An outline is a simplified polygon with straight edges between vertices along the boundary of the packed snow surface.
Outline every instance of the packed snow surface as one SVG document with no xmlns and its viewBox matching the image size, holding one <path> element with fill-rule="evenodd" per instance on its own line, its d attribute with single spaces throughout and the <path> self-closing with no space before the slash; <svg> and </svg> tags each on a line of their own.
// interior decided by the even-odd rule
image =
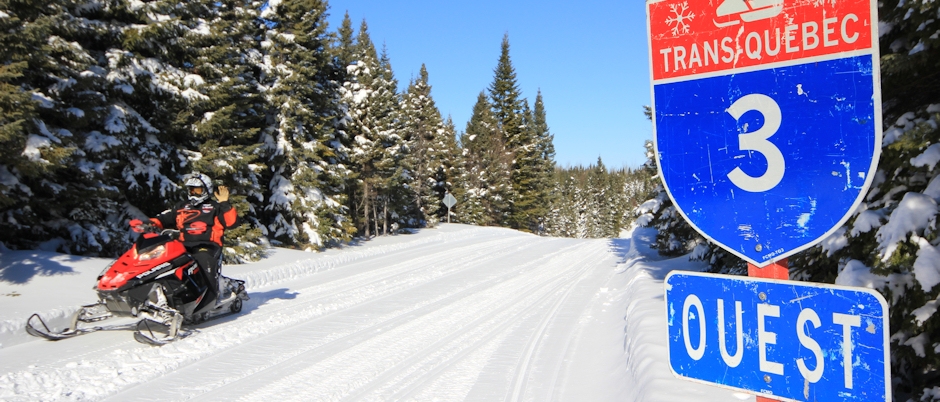
<svg viewBox="0 0 940 402">
<path fill-rule="evenodd" d="M 128 331 L 99 332 L 55 342 L 29 337 L 22 328 L 28 316 L 36 311 L 58 328 L 79 305 L 96 301 L 93 282 L 108 260 L 33 251 L 1 251 L 0 263 L 0 401 L 71 400 L 148 401 L 194 400 L 361 401 L 739 401 L 754 397 L 674 378 L 666 361 L 666 331 L 662 279 L 672 269 L 699 270 L 703 267 L 683 259 L 661 260 L 647 246 L 654 232 L 639 230 L 620 239 L 581 240 L 539 237 L 505 229 L 443 224 L 438 228 L 385 237 L 319 254 L 277 248 L 262 262 L 223 268 L 225 275 L 246 280 L 250 298 L 242 313 L 188 328 L 192 334 L 162 348 L 138 344 Z"/>
</svg>

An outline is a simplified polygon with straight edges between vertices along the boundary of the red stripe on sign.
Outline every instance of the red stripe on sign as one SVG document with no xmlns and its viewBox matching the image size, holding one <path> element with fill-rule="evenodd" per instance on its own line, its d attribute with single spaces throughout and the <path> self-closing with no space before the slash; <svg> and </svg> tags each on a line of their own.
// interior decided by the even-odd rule
<svg viewBox="0 0 940 402">
<path fill-rule="evenodd" d="M 668 0 L 648 4 L 648 9 L 653 79 L 658 80 L 789 61 L 872 48 L 872 35 L 871 0 L 711 0 L 685 1 Z"/>
</svg>

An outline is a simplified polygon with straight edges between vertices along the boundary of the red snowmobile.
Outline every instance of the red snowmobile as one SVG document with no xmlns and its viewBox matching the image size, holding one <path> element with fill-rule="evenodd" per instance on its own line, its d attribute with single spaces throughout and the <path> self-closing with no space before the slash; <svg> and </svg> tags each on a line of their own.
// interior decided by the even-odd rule
<svg viewBox="0 0 940 402">
<path fill-rule="evenodd" d="M 197 324 L 213 318 L 240 312 L 244 301 L 249 299 L 244 287 L 244 281 L 219 276 L 224 288 L 237 295 L 217 306 L 215 292 L 208 289 L 207 272 L 200 267 L 178 239 L 180 231 L 168 229 L 161 230 L 152 225 L 142 225 L 144 231 L 129 250 L 105 268 L 98 277 L 96 287 L 99 298 L 98 303 L 82 306 L 73 316 L 69 327 L 61 331 L 51 330 L 38 314 L 34 314 L 27 320 L 26 331 L 31 335 L 53 340 L 59 340 L 102 330 L 132 329 L 137 341 L 153 345 L 162 345 L 187 335 L 189 331 L 180 331 L 183 324 Z"/>
</svg>

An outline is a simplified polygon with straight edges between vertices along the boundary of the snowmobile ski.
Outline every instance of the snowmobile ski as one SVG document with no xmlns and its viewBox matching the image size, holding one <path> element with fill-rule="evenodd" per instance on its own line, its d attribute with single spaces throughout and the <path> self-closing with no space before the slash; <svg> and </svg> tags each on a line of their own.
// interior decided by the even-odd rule
<svg viewBox="0 0 940 402">
<path fill-rule="evenodd" d="M 128 323 L 113 325 L 101 325 L 77 328 L 77 322 L 73 317 L 72 325 L 68 328 L 62 331 L 58 332 L 51 330 L 42 318 L 37 314 L 33 314 L 27 321 L 26 330 L 28 334 L 54 341 L 71 338 L 77 336 L 99 331 L 110 330 L 123 330 L 134 329 L 136 323 Z M 81 310 L 74 315 L 76 316 L 81 315 Z"/>
</svg>

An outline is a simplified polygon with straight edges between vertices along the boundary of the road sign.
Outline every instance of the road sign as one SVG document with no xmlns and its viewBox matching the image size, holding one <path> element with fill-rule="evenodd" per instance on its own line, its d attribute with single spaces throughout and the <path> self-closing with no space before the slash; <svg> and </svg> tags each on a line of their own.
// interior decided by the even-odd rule
<svg viewBox="0 0 940 402">
<path fill-rule="evenodd" d="M 456 198 L 451 194 L 448 191 L 443 199 L 443 202 L 445 206 L 449 209 L 453 207 L 457 202 Z"/>
<path fill-rule="evenodd" d="M 677 209 L 697 231 L 730 252 L 755 265 L 764 266 L 808 248 L 837 230 L 856 211 L 873 179 L 881 147 L 881 124 L 876 2 L 869 0 L 826 2 L 806 0 L 729 0 L 712 2 L 662 1 L 648 3 L 655 148 L 664 184 Z"/>
<path fill-rule="evenodd" d="M 888 304 L 878 292 L 865 288 L 855 288 L 799 282 L 673 271 L 665 279 L 669 362 L 675 375 L 693 380 L 776 398 L 803 401 L 891 401 Z"/>
</svg>

